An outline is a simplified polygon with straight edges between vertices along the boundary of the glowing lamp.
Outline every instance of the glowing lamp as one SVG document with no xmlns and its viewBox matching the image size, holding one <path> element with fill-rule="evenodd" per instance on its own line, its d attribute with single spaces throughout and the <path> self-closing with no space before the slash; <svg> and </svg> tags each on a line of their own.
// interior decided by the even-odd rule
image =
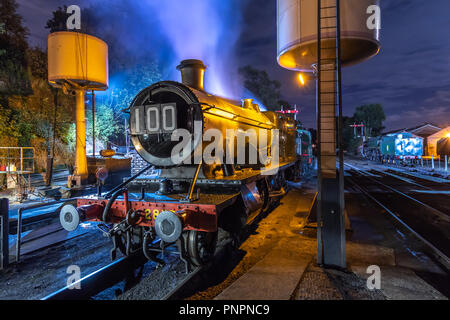
<svg viewBox="0 0 450 320">
<path fill-rule="evenodd" d="M 302 73 L 299 73 L 298 75 L 299 81 L 303 87 L 305 85 L 305 81 Z"/>
</svg>

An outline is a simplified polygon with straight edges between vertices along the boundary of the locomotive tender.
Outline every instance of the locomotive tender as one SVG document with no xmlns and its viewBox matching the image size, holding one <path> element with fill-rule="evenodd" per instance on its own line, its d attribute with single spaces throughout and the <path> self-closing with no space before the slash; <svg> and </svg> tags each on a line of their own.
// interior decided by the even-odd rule
<svg viewBox="0 0 450 320">
<path fill-rule="evenodd" d="M 239 234 L 243 227 L 268 208 L 271 201 L 283 196 L 286 180 L 298 180 L 302 169 L 301 136 L 294 120 L 284 115 L 269 111 L 263 112 L 249 99 L 238 102 L 207 93 L 204 89 L 204 75 L 206 67 L 201 60 L 183 60 L 177 68 L 181 71 L 182 83 L 167 81 L 158 82 L 144 89 L 135 97 L 127 111 L 130 115 L 131 140 L 138 154 L 149 163 L 148 167 L 107 193 L 78 198 L 76 207 L 72 205 L 65 205 L 60 212 L 61 225 L 67 230 L 74 230 L 82 220 L 100 221 L 99 228 L 113 240 L 111 258 L 115 258 L 117 249 L 127 256 L 141 249 L 148 259 L 162 263 L 156 256 L 169 245 L 176 244 L 181 258 L 188 267 L 202 265 L 214 255 L 219 227 L 233 236 Z M 175 132 L 191 133 L 188 139 L 181 143 L 183 148 L 174 153 L 174 149 L 181 144 Z M 221 156 L 210 148 L 212 140 L 210 132 L 214 133 L 214 142 L 224 150 Z M 160 172 L 157 176 L 142 176 L 151 165 Z M 207 161 L 203 155 L 209 152 L 214 161 Z"/>
</svg>

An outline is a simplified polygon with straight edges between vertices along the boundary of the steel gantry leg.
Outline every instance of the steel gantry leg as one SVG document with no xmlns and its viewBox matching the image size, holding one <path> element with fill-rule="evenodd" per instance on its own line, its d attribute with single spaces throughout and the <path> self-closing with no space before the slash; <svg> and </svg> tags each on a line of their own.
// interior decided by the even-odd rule
<svg viewBox="0 0 450 320">
<path fill-rule="evenodd" d="M 318 156 L 318 200 L 317 211 L 318 231 L 317 235 L 318 245 L 318 264 L 334 267 L 346 268 L 345 239 L 344 193 L 343 174 L 343 154 L 341 137 L 342 133 L 342 105 L 340 52 L 340 13 L 339 0 L 318 0 L 318 31 L 317 51 L 318 55 L 317 74 L 317 113 L 318 145 L 319 149 Z M 339 171 L 336 167 L 336 148 L 339 152 Z"/>
</svg>

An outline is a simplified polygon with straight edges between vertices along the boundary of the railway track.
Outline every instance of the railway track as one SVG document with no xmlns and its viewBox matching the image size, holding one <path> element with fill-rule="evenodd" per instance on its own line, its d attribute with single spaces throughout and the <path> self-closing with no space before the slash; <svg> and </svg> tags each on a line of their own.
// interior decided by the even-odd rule
<svg viewBox="0 0 450 320">
<path fill-rule="evenodd" d="M 88 300 L 108 289 L 125 279 L 132 274 L 139 268 L 145 265 L 148 261 L 141 253 L 135 255 L 121 258 L 87 275 L 79 280 L 59 289 L 44 297 L 40 300 Z M 195 268 L 177 280 L 173 288 L 158 288 L 162 291 L 168 292 L 159 298 L 161 300 L 181 300 L 192 294 L 208 275 L 208 273 L 213 271 L 226 262 L 227 252 L 232 241 L 228 241 L 223 243 L 216 253 L 215 258 L 205 265 Z M 149 291 L 144 287 L 149 284 L 142 277 L 138 283 L 123 293 L 129 297 L 120 297 L 124 299 L 136 296 L 130 295 L 130 291 Z M 138 299 L 154 299 L 155 297 L 151 296 L 139 297 L 138 295 Z M 160 276 L 170 271 L 161 270 Z M 153 274 L 160 271 L 157 269 L 153 269 Z"/>
<path fill-rule="evenodd" d="M 346 164 L 347 167 L 351 168 L 350 172 L 352 176 L 346 176 L 346 180 L 357 190 L 373 201 L 381 207 L 401 225 L 409 231 L 429 248 L 431 255 L 437 259 L 447 270 L 450 270 L 450 248 L 449 243 L 450 221 L 450 217 L 447 212 L 443 212 L 395 188 L 380 181 L 373 174 L 365 172 L 354 166 Z"/>
<path fill-rule="evenodd" d="M 126 278 L 126 275 L 131 273 L 148 262 L 146 258 L 139 254 L 135 256 L 124 257 L 100 269 L 93 272 L 77 281 L 46 296 L 41 300 L 85 300 L 90 299 L 115 285 Z M 213 259 L 205 265 L 195 268 L 181 277 L 178 276 L 175 285 L 169 284 L 173 288 L 159 288 L 160 291 L 166 291 L 167 293 L 157 298 L 161 300 L 180 300 L 190 296 L 195 293 L 203 285 L 214 278 L 220 273 L 216 270 L 226 270 L 233 262 L 230 256 L 234 254 L 235 242 L 237 240 L 226 235 L 220 242 Z M 137 284 L 125 291 L 119 299 L 141 299 L 156 299 L 151 293 L 145 297 L 132 291 L 140 292 L 144 291 L 148 292 L 146 277 L 151 277 L 151 273 L 145 277 L 140 279 Z M 156 274 L 156 282 L 160 282 L 165 272 L 173 272 L 160 269 L 155 269 L 151 272 Z M 245 228 L 244 233 L 250 232 L 250 227 L 260 219 L 257 218 Z M 167 254 L 174 254 L 179 255 L 178 252 L 167 250 Z M 81 289 L 70 289 L 79 286 Z M 182 263 L 181 260 L 176 263 Z M 286 190 L 290 189 L 288 186 Z"/>
<path fill-rule="evenodd" d="M 68 285 L 44 297 L 40 300 L 86 300 L 111 287 L 125 278 L 128 274 L 149 261 L 143 255 L 138 254 L 121 258 L 100 269 L 95 271 L 79 280 Z"/>
<path fill-rule="evenodd" d="M 450 223 L 450 214 L 446 213 L 445 209 L 441 209 L 437 207 L 433 207 L 437 205 L 435 204 L 431 205 L 428 200 L 422 201 L 418 199 L 417 195 L 414 197 L 407 194 L 407 191 L 404 192 L 399 190 L 398 188 L 395 188 L 391 185 L 382 182 L 376 179 L 369 175 L 365 175 L 365 177 L 376 184 L 381 186 L 387 189 L 412 201 L 421 206 L 426 207 L 429 211 L 431 213 L 445 222 Z M 434 190 L 429 188 L 425 188 L 429 190 Z M 383 173 L 380 170 L 379 173 Z M 363 175 L 362 171 L 360 171 Z"/>
<path fill-rule="evenodd" d="M 433 177 L 428 177 L 420 175 L 418 176 L 408 172 L 403 172 L 391 169 L 389 169 L 384 172 L 394 175 L 407 178 L 417 183 L 426 188 L 439 188 L 443 187 L 448 189 L 450 186 L 450 181 L 446 179 L 439 178 Z"/>
</svg>

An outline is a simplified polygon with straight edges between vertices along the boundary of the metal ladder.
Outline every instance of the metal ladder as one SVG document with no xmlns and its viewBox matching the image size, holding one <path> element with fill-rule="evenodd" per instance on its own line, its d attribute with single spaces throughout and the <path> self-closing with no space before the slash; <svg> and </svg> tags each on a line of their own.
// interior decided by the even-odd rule
<svg viewBox="0 0 450 320">
<path fill-rule="evenodd" d="M 317 67 L 318 81 L 318 103 L 321 122 L 319 124 L 322 132 L 320 153 L 322 157 L 322 171 L 323 175 L 330 178 L 335 177 L 336 172 L 335 159 L 335 151 L 338 144 L 336 140 L 336 113 L 342 114 L 341 74 L 340 51 L 340 18 L 338 13 L 339 7 L 339 0 L 318 0 L 319 9 L 318 12 L 318 63 Z M 338 130 L 340 125 L 338 120 Z"/>
<path fill-rule="evenodd" d="M 318 264 L 331 264 L 336 266 L 345 267 L 345 238 L 344 203 L 343 180 L 343 152 L 339 149 L 339 174 L 336 174 L 336 148 L 342 146 L 342 102 L 341 69 L 340 17 L 340 0 L 318 0 L 317 59 L 317 119 L 319 155 L 318 166 L 319 190 L 318 217 Z M 336 138 L 336 128 L 338 134 Z M 338 117 L 336 122 L 336 114 Z"/>
</svg>

